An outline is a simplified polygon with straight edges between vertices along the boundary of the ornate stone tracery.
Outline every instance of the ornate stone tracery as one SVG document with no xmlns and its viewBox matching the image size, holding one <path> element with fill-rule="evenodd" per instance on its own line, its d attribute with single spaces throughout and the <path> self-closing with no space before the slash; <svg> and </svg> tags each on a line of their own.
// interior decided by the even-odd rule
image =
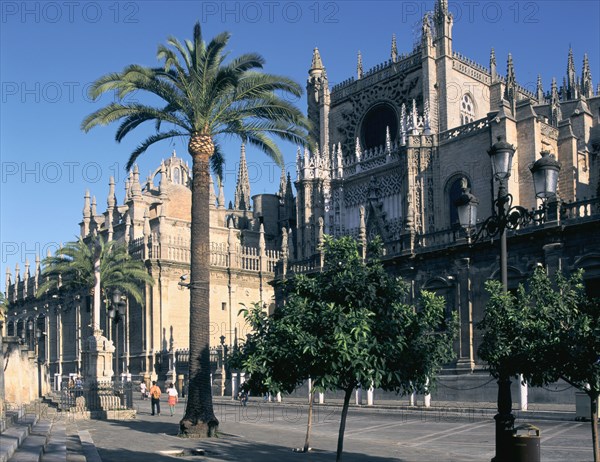
<svg viewBox="0 0 600 462">
<path fill-rule="evenodd" d="M 351 105 L 350 110 L 341 110 L 341 117 L 344 123 L 338 126 L 338 131 L 342 138 L 342 148 L 345 153 L 354 152 L 355 140 L 360 133 L 360 122 L 369 109 L 376 104 L 386 103 L 394 107 L 399 114 L 402 103 L 408 104 L 413 94 L 415 89 L 419 83 L 419 76 L 407 78 L 407 73 L 400 73 L 395 78 L 377 83 L 377 84 L 364 88 L 363 91 L 356 93 L 349 97 L 349 101 Z M 417 104 L 421 105 L 422 101 L 422 95 L 416 96 Z"/>
</svg>

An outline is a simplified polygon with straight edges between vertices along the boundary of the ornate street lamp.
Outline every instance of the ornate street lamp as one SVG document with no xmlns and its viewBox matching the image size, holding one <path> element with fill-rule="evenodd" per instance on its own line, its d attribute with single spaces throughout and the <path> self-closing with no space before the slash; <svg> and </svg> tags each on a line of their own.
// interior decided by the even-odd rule
<svg viewBox="0 0 600 462">
<path fill-rule="evenodd" d="M 518 205 L 512 206 L 513 198 L 506 188 L 506 181 L 510 176 L 513 156 L 516 148 L 498 137 L 498 142 L 493 145 L 489 151 L 494 177 L 499 182 L 498 195 L 494 202 L 494 214 L 485 220 L 477 232 L 476 225 L 476 214 L 478 201 L 468 190 L 466 180 L 463 181 L 463 193 L 456 203 L 460 223 L 473 243 L 477 242 L 481 239 L 489 239 L 500 235 L 500 256 L 501 278 L 504 291 L 508 291 L 506 230 L 519 228 L 532 222 L 541 223 L 547 219 L 546 201 L 551 198 L 555 200 L 560 168 L 560 164 L 553 155 L 545 151 L 541 153 L 542 157 L 530 167 L 533 177 L 536 196 L 545 202 L 541 208 L 530 211 Z M 515 418 L 512 412 L 511 380 L 507 373 L 500 371 L 498 381 L 498 413 L 494 418 L 496 422 L 495 440 L 496 446 L 496 456 L 491 460 L 495 462 L 509 462 L 511 458 L 509 442 L 513 432 Z"/>
<path fill-rule="evenodd" d="M 33 350 L 35 346 L 34 343 L 34 331 L 33 333 L 34 327 L 34 323 L 32 319 L 29 319 L 27 324 L 27 328 L 29 332 L 29 350 Z"/>
<path fill-rule="evenodd" d="M 495 178 L 500 181 L 510 178 L 513 156 L 516 149 L 514 146 L 502 140 L 498 136 L 498 142 L 493 145 L 488 151 L 492 164 L 493 173 Z"/>
<path fill-rule="evenodd" d="M 556 197 L 556 194 L 558 179 L 558 175 L 561 167 L 560 163 L 556 160 L 555 156 L 548 151 L 542 151 L 541 154 L 542 158 L 537 160 L 530 168 L 533 176 L 535 192 L 536 196 L 544 200 Z"/>
<path fill-rule="evenodd" d="M 459 222 L 464 228 L 473 229 L 476 227 L 477 215 L 477 209 L 479 201 L 474 195 L 470 193 L 470 189 L 467 185 L 467 181 L 464 177 L 461 182 L 461 185 L 463 193 L 457 200 L 455 205 L 457 206 Z"/>
</svg>

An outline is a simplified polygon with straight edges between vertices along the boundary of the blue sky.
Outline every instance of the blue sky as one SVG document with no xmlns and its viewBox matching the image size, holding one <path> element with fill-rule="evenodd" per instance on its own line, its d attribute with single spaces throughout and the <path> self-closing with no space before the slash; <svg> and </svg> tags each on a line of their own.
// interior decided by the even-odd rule
<svg viewBox="0 0 600 462">
<path fill-rule="evenodd" d="M 331 85 L 355 75 L 357 50 L 361 51 L 365 70 L 388 59 L 392 33 L 396 34 L 400 54 L 411 51 L 422 14 L 433 8 L 433 0 L 401 2 L 383 1 L 296 1 L 214 2 L 174 1 L 40 2 L 2 1 L 1 6 L 0 33 L 1 54 L 0 59 L 1 102 L 0 111 L 0 147 L 2 174 L 0 181 L 0 236 L 2 272 L 19 262 L 22 274 L 26 258 L 33 268 L 36 252 L 43 258 L 49 248 L 53 252 L 59 243 L 73 240 L 78 233 L 86 188 L 97 198 L 99 212 L 105 211 L 109 177 L 116 176 L 118 203 L 123 202 L 126 159 L 134 147 L 151 130 L 140 130 L 118 145 L 114 140 L 115 126 L 97 128 L 84 135 L 79 126 L 85 116 L 110 100 L 110 95 L 95 103 L 86 97 L 86 86 L 104 73 L 121 70 L 127 64 L 157 65 L 155 48 L 171 34 L 181 39 L 190 38 L 195 21 L 201 22 L 206 39 L 224 30 L 232 33 L 229 50 L 234 55 L 255 50 L 266 58 L 266 71 L 291 77 L 304 86 L 314 46 L 319 47 Z M 600 79 L 600 5 L 599 1 L 449 1 L 454 18 L 453 49 L 487 67 L 490 48 L 495 47 L 499 71 L 504 75 L 507 53 L 512 52 L 517 79 L 522 84 L 533 89 L 539 72 L 547 91 L 554 75 L 561 84 L 566 69 L 569 46 L 573 47 L 577 72 L 581 72 L 582 55 L 588 52 L 595 87 Z M 263 154 L 248 150 L 252 194 L 277 191 L 280 172 Z M 140 158 L 139 166 L 142 180 L 174 149 L 189 161 L 184 142 L 158 144 Z M 225 143 L 227 159 L 225 181 L 227 202 L 232 199 L 239 154 L 239 143 Z M 295 147 L 282 144 L 288 169 L 294 176 Z M 306 111 L 304 97 L 297 104 Z M 4 291 L 4 273 L 0 285 Z"/>
</svg>

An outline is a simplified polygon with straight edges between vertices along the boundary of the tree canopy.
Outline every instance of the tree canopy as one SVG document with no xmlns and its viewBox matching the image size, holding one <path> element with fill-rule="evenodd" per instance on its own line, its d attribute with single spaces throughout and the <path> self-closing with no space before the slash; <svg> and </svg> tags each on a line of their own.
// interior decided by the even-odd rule
<svg viewBox="0 0 600 462">
<path fill-rule="evenodd" d="M 483 320 L 478 327 L 483 330 L 483 341 L 479 349 L 479 356 L 487 362 L 490 371 L 496 378 L 503 372 L 511 376 L 521 373 L 528 383 L 535 386 L 546 385 L 561 379 L 587 394 L 590 398 L 592 411 L 591 415 L 595 462 L 600 460 L 598 445 L 597 410 L 600 391 L 600 300 L 587 297 L 582 272 L 577 270 L 569 278 L 559 272 L 551 279 L 543 269 L 537 269 L 525 284 L 521 284 L 516 293 L 504 292 L 500 283 L 496 281 L 487 281 L 486 288 L 490 295 Z"/>
<path fill-rule="evenodd" d="M 95 285 L 94 265 L 96 261 L 100 260 L 100 274 L 102 297 L 105 301 L 109 300 L 111 291 L 117 288 L 134 299 L 140 304 L 144 304 L 144 292 L 142 288 L 144 284 L 154 285 L 154 280 L 148 273 L 142 261 L 133 259 L 129 254 L 127 247 L 122 243 L 115 241 L 105 241 L 102 237 L 96 236 L 86 242 L 80 236 L 77 241 L 69 242 L 55 254 L 44 259 L 42 276 L 46 280 L 38 286 L 37 297 L 43 296 L 46 292 L 60 289 L 89 292 Z"/>
<path fill-rule="evenodd" d="M 300 383 L 310 377 L 317 390 L 343 390 L 345 395 L 338 445 L 338 461 L 341 456 L 345 423 L 351 393 L 357 386 L 367 389 L 371 387 L 403 393 L 424 392 L 434 383 L 436 374 L 443 364 L 452 360 L 452 340 L 455 333 L 455 321 L 445 317 L 445 303 L 443 298 L 424 291 L 415 305 L 408 303 L 408 288 L 400 279 L 389 274 L 380 260 L 382 246 L 378 240 L 371 247 L 369 260 L 363 260 L 359 243 L 351 237 L 336 239 L 325 236 L 323 271 L 305 275 L 297 275 L 280 283 L 284 301 L 270 318 L 258 305 L 244 313 L 253 331 L 233 359 L 233 364 L 251 374 L 249 385 L 258 391 L 291 391 Z"/>
</svg>

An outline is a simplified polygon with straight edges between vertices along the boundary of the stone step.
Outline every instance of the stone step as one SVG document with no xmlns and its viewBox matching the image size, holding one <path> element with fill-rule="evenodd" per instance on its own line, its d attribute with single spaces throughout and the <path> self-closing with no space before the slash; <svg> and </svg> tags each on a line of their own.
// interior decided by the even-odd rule
<svg viewBox="0 0 600 462">
<path fill-rule="evenodd" d="M 18 448 L 9 460 L 9 462 L 40 462 L 48 439 L 47 436 L 33 435 L 29 435 Z"/>
<path fill-rule="evenodd" d="M 42 462 L 67 462 L 66 426 L 65 422 L 61 420 L 57 420 L 52 425 L 51 433 L 44 453 L 42 457 Z"/>
<path fill-rule="evenodd" d="M 87 462 L 102 462 L 96 447 L 90 434 L 88 430 L 78 431 L 79 438 L 82 446 L 84 455 Z"/>
<path fill-rule="evenodd" d="M 67 450 L 66 459 L 67 462 L 87 462 L 83 448 L 78 434 L 76 425 L 72 423 L 67 424 L 66 446 Z"/>
<path fill-rule="evenodd" d="M 52 421 L 45 419 L 32 423 L 32 424 L 28 435 L 19 447 L 9 459 L 9 462 L 39 462 L 48 442 L 52 426 Z"/>
<path fill-rule="evenodd" d="M 7 462 L 14 455 L 18 448 L 22 445 L 29 435 L 32 427 L 37 423 L 38 417 L 35 415 L 24 415 L 21 419 L 17 420 L 16 423 L 2 433 L 0 437 L 0 462 Z"/>
</svg>

